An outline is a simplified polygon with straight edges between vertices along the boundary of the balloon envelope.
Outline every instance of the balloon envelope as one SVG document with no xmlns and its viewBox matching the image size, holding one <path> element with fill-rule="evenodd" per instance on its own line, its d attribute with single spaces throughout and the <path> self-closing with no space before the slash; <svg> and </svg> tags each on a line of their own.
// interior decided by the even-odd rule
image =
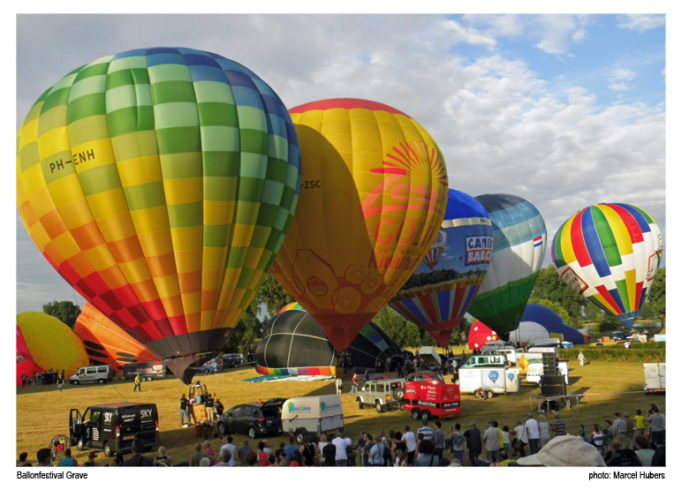
<svg viewBox="0 0 681 490">
<path fill-rule="evenodd" d="M 632 205 L 603 203 L 584 208 L 562 224 L 554 238 L 551 251 L 552 261 L 559 275 L 571 288 L 607 312 L 617 317 L 629 328 L 638 314 L 657 272 L 662 252 L 662 238 L 658 225 L 650 215 L 641 209 Z"/>
<path fill-rule="evenodd" d="M 545 224 L 539 212 L 529 201 L 516 196 L 505 194 L 488 194 L 475 197 L 489 213 L 493 227 L 493 248 L 492 261 L 479 292 L 468 312 L 500 334 L 506 334 L 517 327 L 519 323 L 543 262 L 547 240 Z"/>
<path fill-rule="evenodd" d="M 474 321 L 469 330 L 467 339 L 470 350 L 482 348 L 487 342 L 500 340 L 497 333 L 489 327 L 480 321 Z"/>
<path fill-rule="evenodd" d="M 272 89 L 248 68 L 216 54 L 191 49 L 163 47 L 128 51 L 98 59 L 71 72 L 41 95 L 19 128 L 17 139 L 17 204 L 25 227 L 44 256 L 75 289 L 105 315 L 160 357 L 184 382 L 191 380 L 192 368 L 201 365 L 203 357 L 184 356 L 218 350 L 252 298 L 261 276 L 270 266 L 281 245 L 298 198 L 300 157 L 296 134 L 286 108 Z"/>
<path fill-rule="evenodd" d="M 340 351 L 348 347 L 355 336 L 395 294 L 418 266 L 435 239 L 445 211 L 447 184 L 445 161 L 435 141 L 415 120 L 395 108 L 375 102 L 356 99 L 333 99 L 309 103 L 290 110 L 300 142 L 303 172 L 299 203 L 288 235 L 271 271 L 280 284 L 318 321 L 333 344 Z"/>
<path fill-rule="evenodd" d="M 518 346 L 524 346 L 533 341 L 549 338 L 557 338 L 563 341 L 568 341 L 574 344 L 583 344 L 589 342 L 580 331 L 566 323 L 561 317 L 548 307 L 539 304 L 529 303 L 524 312 L 518 328 L 509 333 L 509 341 Z"/>
<path fill-rule="evenodd" d="M 296 309 L 292 309 L 277 315 L 267 323 L 262 340 L 256 349 L 256 370 L 263 374 L 286 375 L 335 375 L 338 362 L 338 353 L 326 336 L 320 324 L 307 312 Z M 377 325 L 370 323 L 363 327 L 347 349 L 354 368 L 375 368 L 377 361 L 383 366 L 388 357 L 401 355 L 402 351 Z"/>
<path fill-rule="evenodd" d="M 34 362 L 24 339 L 18 323 L 16 326 L 16 382 L 17 386 L 22 385 L 22 378 L 25 374 L 29 379 L 35 374 L 43 372 L 45 370 Z"/>
<path fill-rule="evenodd" d="M 132 362 L 143 362 L 160 360 L 159 358 L 114 323 L 88 302 L 83 308 L 76 321 L 74 331 L 83 342 L 86 351 L 90 359 L 90 364 L 109 364 L 120 372 L 124 364 Z"/>
<path fill-rule="evenodd" d="M 67 378 L 74 374 L 78 368 L 88 365 L 89 359 L 82 342 L 71 328 L 56 318 L 41 312 L 25 312 L 17 315 L 17 323 L 29 352 L 34 362 L 45 371 L 53 369 L 59 372 L 63 369 Z"/>
<path fill-rule="evenodd" d="M 408 319 L 429 332 L 441 347 L 446 347 L 452 330 L 458 325 L 471 304 L 483 281 L 491 260 L 493 243 L 491 221 L 487 212 L 481 204 L 472 197 L 460 191 L 449 189 L 447 206 L 443 222 L 438 237 L 423 261 L 412 276 L 390 303 L 391 307 Z"/>
</svg>

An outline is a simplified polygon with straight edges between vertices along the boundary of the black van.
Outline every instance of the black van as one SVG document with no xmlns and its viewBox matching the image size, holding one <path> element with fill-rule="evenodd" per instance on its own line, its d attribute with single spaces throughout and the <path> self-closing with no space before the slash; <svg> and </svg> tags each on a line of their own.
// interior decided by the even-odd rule
<svg viewBox="0 0 681 490">
<path fill-rule="evenodd" d="M 79 450 L 92 449 L 102 449 L 106 457 L 111 457 L 115 454 L 130 452 L 132 443 L 135 438 L 142 438 L 145 443 L 145 452 L 155 450 L 159 444 L 158 410 L 155 404 L 149 403 L 136 403 L 123 402 L 89 406 L 82 415 L 78 409 L 70 409 L 69 426 L 70 444 L 76 446 Z"/>
<path fill-rule="evenodd" d="M 147 362 L 128 363 L 123 366 L 123 371 L 124 379 L 128 380 L 132 380 L 139 374 L 143 380 L 150 381 L 153 379 L 161 379 L 167 377 L 167 369 L 165 361 L 151 361 Z"/>
</svg>

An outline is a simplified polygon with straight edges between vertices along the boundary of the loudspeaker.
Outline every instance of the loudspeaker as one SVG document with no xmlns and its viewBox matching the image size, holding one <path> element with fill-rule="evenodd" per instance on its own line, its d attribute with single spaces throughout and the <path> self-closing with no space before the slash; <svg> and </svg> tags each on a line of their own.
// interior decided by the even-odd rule
<svg viewBox="0 0 681 490">
<path fill-rule="evenodd" d="M 541 392 L 542 396 L 557 396 L 566 395 L 566 388 L 564 376 L 560 374 L 543 374 L 541 381 Z"/>
</svg>

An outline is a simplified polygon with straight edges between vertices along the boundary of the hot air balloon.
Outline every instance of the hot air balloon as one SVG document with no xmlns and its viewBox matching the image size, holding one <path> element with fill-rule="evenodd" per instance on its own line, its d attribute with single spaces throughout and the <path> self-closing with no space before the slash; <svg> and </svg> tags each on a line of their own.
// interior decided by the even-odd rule
<svg viewBox="0 0 681 490">
<path fill-rule="evenodd" d="M 66 378 L 74 374 L 78 368 L 88 365 L 89 360 L 82 342 L 69 326 L 54 317 L 41 312 L 25 312 L 17 315 L 17 324 L 20 330 L 26 346 L 34 362 L 45 371 L 52 369 L 59 371 L 64 370 Z"/>
<path fill-rule="evenodd" d="M 40 96 L 21 125 L 17 139 L 17 204 L 25 227 L 44 256 L 75 289 L 105 315 L 166 362 L 168 367 L 187 384 L 196 368 L 220 348 L 252 298 L 261 276 L 270 266 L 283 241 L 298 199 L 300 158 L 296 134 L 286 108 L 274 91 L 248 68 L 216 54 L 191 49 L 163 47 L 128 51 L 101 58 L 69 73 Z"/>
<path fill-rule="evenodd" d="M 270 273 L 321 325 L 335 348 L 340 351 L 348 347 L 355 336 L 395 294 L 418 266 L 435 239 L 445 210 L 447 195 L 447 179 L 444 159 L 435 141 L 414 119 L 392 107 L 372 101 L 353 99 L 332 99 L 309 103 L 290 110 L 300 142 L 303 173 L 299 203 L 290 230 Z"/>
<path fill-rule="evenodd" d="M 603 203 L 584 208 L 562 224 L 554 238 L 551 251 L 552 261 L 562 279 L 574 290 L 604 310 L 620 319 L 625 326 L 631 328 L 657 272 L 662 253 L 662 237 L 658 225 L 648 213 L 633 205 Z"/>
<path fill-rule="evenodd" d="M 502 336 L 517 328 L 543 262 L 547 240 L 545 224 L 539 212 L 529 201 L 516 196 L 505 194 L 487 194 L 476 197 L 489 213 L 493 227 L 493 248 L 492 261 L 484 281 L 477 296 L 469 309 L 469 313 L 493 329 Z"/>
<path fill-rule="evenodd" d="M 481 204 L 472 197 L 462 192 L 450 188 L 447 206 L 442 227 L 430 253 L 435 248 L 441 248 L 439 261 L 431 266 L 431 259 L 429 254 L 400 291 L 391 301 L 391 307 L 408 319 L 429 332 L 441 347 L 446 347 L 452 330 L 458 325 L 475 297 L 483 281 L 491 260 L 492 250 L 492 225 L 488 214 Z"/>
<path fill-rule="evenodd" d="M 74 331 L 82 341 L 90 360 L 90 364 L 109 364 L 119 371 L 123 369 L 124 364 L 136 362 L 158 361 L 158 357 L 129 335 L 121 328 L 104 315 L 91 304 L 87 303 L 76 320 Z"/>
<path fill-rule="evenodd" d="M 18 386 L 22 385 L 22 379 L 24 375 L 30 379 L 35 374 L 41 373 L 45 370 L 39 366 L 34 362 L 24 339 L 19 325 L 17 323 L 16 330 L 16 385 Z"/>
<path fill-rule="evenodd" d="M 566 323 L 561 317 L 548 307 L 539 304 L 529 303 L 526 308 L 523 314 L 518 328 L 509 333 L 509 341 L 518 346 L 524 346 L 533 341 L 549 338 L 557 338 L 563 341 L 568 341 L 574 344 L 581 344 L 588 343 L 587 339 L 580 331 Z"/>
<path fill-rule="evenodd" d="M 497 333 L 489 327 L 480 321 L 474 321 L 469 330 L 467 338 L 468 345 L 471 350 L 477 349 L 481 349 L 487 342 L 500 340 Z"/>
<path fill-rule="evenodd" d="M 327 338 L 322 328 L 316 320 L 306 312 L 294 308 L 273 317 L 266 325 L 262 340 L 256 348 L 256 370 L 262 374 L 299 376 L 297 375 L 314 375 L 335 376 L 339 355 Z M 403 350 L 374 323 L 369 323 L 362 328 L 346 351 L 354 368 L 375 368 L 377 363 L 384 365 L 388 357 L 400 357 Z"/>
</svg>

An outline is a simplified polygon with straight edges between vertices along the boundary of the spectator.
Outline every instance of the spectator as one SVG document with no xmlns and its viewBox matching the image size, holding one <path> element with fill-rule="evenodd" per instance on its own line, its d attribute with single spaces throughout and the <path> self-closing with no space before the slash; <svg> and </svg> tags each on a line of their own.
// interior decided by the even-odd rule
<svg viewBox="0 0 681 490">
<path fill-rule="evenodd" d="M 385 466 L 385 460 L 384 458 L 385 448 L 384 444 L 381 439 L 377 437 L 374 444 L 373 443 L 369 449 L 368 460 L 368 466 Z M 368 436 L 371 441 L 372 437 L 369 433 Z"/>
<path fill-rule="evenodd" d="M 93 451 L 89 453 L 87 462 L 85 462 L 83 466 L 91 467 L 96 466 L 98 466 L 95 460 L 97 456 L 96 452 L 94 451 Z"/>
<path fill-rule="evenodd" d="M 478 466 L 478 458 L 481 453 L 482 449 L 482 444 L 481 431 L 477 427 L 475 422 L 471 422 L 470 428 L 464 432 L 464 436 L 466 440 L 468 448 L 469 455 L 469 459 L 472 466 Z"/>
<path fill-rule="evenodd" d="M 233 460 L 232 454 L 230 450 L 223 444 L 219 452 L 218 460 L 214 466 L 226 467 L 230 466 L 229 462 Z"/>
<path fill-rule="evenodd" d="M 526 430 L 530 449 L 530 453 L 533 454 L 537 453 L 540 439 L 540 436 L 538 424 L 534 417 L 534 413 L 530 412 L 529 417 L 525 423 L 525 432 Z"/>
<path fill-rule="evenodd" d="M 295 441 L 293 437 L 289 437 L 289 443 L 284 447 L 284 451 L 286 455 L 286 459 L 290 462 L 294 452 L 298 449 L 295 443 Z"/>
<path fill-rule="evenodd" d="M 28 453 L 26 452 L 22 452 L 19 457 L 19 459 L 17 462 L 17 467 L 22 467 L 33 466 L 27 460 Z M 25 373 L 24 376 L 26 376 Z"/>
<path fill-rule="evenodd" d="M 593 429 L 591 434 L 592 438 L 592 443 L 599 451 L 603 456 L 605 453 L 605 447 L 606 449 L 605 443 L 606 435 L 602 432 L 597 424 L 593 424 Z"/>
<path fill-rule="evenodd" d="M 453 457 L 459 461 L 461 467 L 464 465 L 465 438 L 463 432 L 461 432 L 461 426 L 459 423 L 455 423 L 454 429 L 452 430 L 451 437 L 451 443 L 452 447 Z"/>
<path fill-rule="evenodd" d="M 633 438 L 634 428 L 634 420 L 630 417 L 629 413 L 623 413 L 623 418 L 626 423 L 626 434 L 628 437 Z"/>
<path fill-rule="evenodd" d="M 564 421 L 560 416 L 560 412 L 555 410 L 554 415 L 554 419 L 552 424 L 552 428 L 554 436 L 558 436 L 567 435 L 567 430 L 566 425 Z"/>
<path fill-rule="evenodd" d="M 71 450 L 70 448 L 66 448 L 64 452 L 64 456 L 60 462 L 58 466 L 78 466 L 78 464 L 76 460 L 72 457 Z"/>
<path fill-rule="evenodd" d="M 621 416 L 619 411 L 614 413 L 615 418 L 612 423 L 613 427 L 613 441 L 616 436 L 621 435 L 626 435 L 627 431 L 627 424 L 625 420 Z"/>
<path fill-rule="evenodd" d="M 203 448 L 202 443 L 198 442 L 197 442 L 194 447 L 195 451 L 190 457 L 188 464 L 188 466 L 199 466 L 199 465 L 201 458 L 205 456 L 202 449 Z"/>
<path fill-rule="evenodd" d="M 638 409 L 634 418 L 634 437 L 639 436 L 643 436 L 645 431 L 645 418 L 642 414 L 642 410 Z"/>
<path fill-rule="evenodd" d="M 499 462 L 499 431 L 490 420 L 488 428 L 484 432 L 482 437 L 485 445 L 487 460 L 491 463 L 495 463 Z"/>
<path fill-rule="evenodd" d="M 220 449 L 220 453 L 222 453 L 222 450 L 225 449 L 229 451 L 232 458 L 227 462 L 227 466 L 235 466 L 236 464 L 235 460 L 235 456 L 237 452 L 236 447 L 233 443 L 233 439 L 231 435 L 222 439 L 223 443 Z"/>
<path fill-rule="evenodd" d="M 259 449 L 257 453 L 258 463 L 259 466 L 268 466 L 270 465 L 269 458 L 270 454 L 265 451 L 265 445 L 264 441 L 260 441 L 258 444 L 258 449 Z"/>
<path fill-rule="evenodd" d="M 323 446 L 320 445 L 322 453 L 322 466 L 335 466 L 336 462 L 336 446 L 332 443 L 327 443 Z"/>
<path fill-rule="evenodd" d="M 541 414 L 539 419 L 538 424 L 540 435 L 540 442 L 543 447 L 551 438 L 551 428 L 544 414 Z"/>
<path fill-rule="evenodd" d="M 525 457 L 518 458 L 515 464 L 519 466 L 538 466 L 561 467 L 584 467 L 605 466 L 605 462 L 595 447 L 583 441 L 581 437 L 573 436 L 557 436 L 552 439 L 538 452 Z"/>
<path fill-rule="evenodd" d="M 342 429 L 339 429 L 337 436 L 332 440 L 332 443 L 335 447 L 335 466 L 347 466 L 348 464 L 347 446 L 346 442 L 344 438 Z"/>
<path fill-rule="evenodd" d="M 402 435 L 401 440 L 405 442 L 406 447 L 407 459 L 407 464 L 412 465 L 414 460 L 417 444 L 416 435 L 411 431 L 409 426 L 405 426 L 405 431 Z"/>
<path fill-rule="evenodd" d="M 617 434 L 610 444 L 604 458 L 607 466 L 628 466 L 642 466 L 638 457 L 633 448 L 633 441 L 624 434 Z"/>
<path fill-rule="evenodd" d="M 159 446 L 157 451 L 157 455 L 153 458 L 153 466 L 163 466 L 168 467 L 172 466 L 172 462 L 170 457 L 166 454 L 166 450 L 164 446 Z"/>
<path fill-rule="evenodd" d="M 298 467 L 303 466 L 303 457 L 301 453 L 297 448 L 293 453 L 292 456 L 289 466 L 296 466 Z"/>
<path fill-rule="evenodd" d="M 508 426 L 503 426 L 501 432 L 503 447 L 502 452 L 503 450 L 503 455 L 502 455 L 504 459 L 511 457 L 512 450 L 511 443 L 511 438 L 509 428 Z"/>
<path fill-rule="evenodd" d="M 131 449 L 132 449 L 132 456 L 123 462 L 123 466 L 152 466 L 153 462 L 152 459 L 143 456 L 144 448 L 144 440 L 140 438 L 135 438 L 133 441 Z"/>
<path fill-rule="evenodd" d="M 640 461 L 642 466 L 652 466 L 652 461 L 655 451 L 650 448 L 648 440 L 642 435 L 637 435 L 635 438 L 635 451 Z"/>
<path fill-rule="evenodd" d="M 249 444 L 249 440 L 247 439 L 243 442 L 243 446 L 239 448 L 238 454 L 241 467 L 242 466 L 249 466 L 246 458 L 249 453 L 253 452 L 253 451 Z"/>
<path fill-rule="evenodd" d="M 665 445 L 665 416 L 660 413 L 659 409 L 656 405 L 652 404 L 649 416 L 648 417 L 650 439 L 652 444 L 652 447 L 655 448 L 659 445 Z"/>
<path fill-rule="evenodd" d="M 211 466 L 211 461 L 210 457 L 206 456 L 204 456 L 200 459 L 199 464 L 199 466 L 202 467 L 207 467 Z"/>
<path fill-rule="evenodd" d="M 423 440 L 419 442 L 418 449 L 418 454 L 414 461 L 414 466 L 439 466 L 439 458 L 435 453 L 434 455 L 435 448 L 432 440 L 423 438 Z"/>
<path fill-rule="evenodd" d="M 432 438 L 435 448 L 435 453 L 441 460 L 445 447 L 445 434 L 442 428 L 442 424 L 440 420 L 436 420 L 434 423 L 436 427 L 435 431 L 433 431 L 433 438 Z"/>
<path fill-rule="evenodd" d="M 52 463 L 52 454 L 50 448 L 42 448 L 36 452 L 37 462 L 36 466 L 41 467 L 53 466 Z"/>
<path fill-rule="evenodd" d="M 251 451 L 245 455 L 244 460 L 244 466 L 253 467 L 253 466 L 257 466 L 258 462 L 258 456 L 256 452 L 252 451 Z"/>
<path fill-rule="evenodd" d="M 422 427 L 420 427 L 417 431 L 418 435 L 422 434 L 424 439 L 432 440 L 433 436 L 433 430 L 428 424 L 428 420 L 423 420 L 422 423 Z"/>
<path fill-rule="evenodd" d="M 210 460 L 210 465 L 212 466 L 215 462 L 215 453 L 211 446 L 211 441 L 207 439 L 203 441 L 203 451 L 204 455 L 208 457 Z"/>
<path fill-rule="evenodd" d="M 512 435 L 514 436 L 513 449 L 513 455 L 523 457 L 525 456 L 525 447 L 528 443 L 527 432 L 524 425 L 519 419 L 512 431 Z"/>
</svg>

